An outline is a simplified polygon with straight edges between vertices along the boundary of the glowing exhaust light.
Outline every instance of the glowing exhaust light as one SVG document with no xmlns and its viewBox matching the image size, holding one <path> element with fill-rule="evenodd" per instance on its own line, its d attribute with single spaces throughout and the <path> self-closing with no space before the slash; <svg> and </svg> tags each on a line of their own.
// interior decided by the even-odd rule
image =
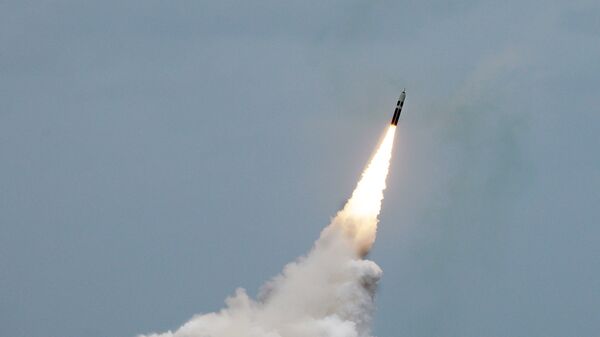
<svg viewBox="0 0 600 337">
<path fill-rule="evenodd" d="M 342 228 L 355 242 L 360 254 L 365 254 L 371 247 L 375 239 L 378 220 L 377 218 L 380 212 L 383 198 L 383 192 L 386 187 L 386 178 L 388 174 L 396 126 L 391 125 L 384 138 L 375 155 L 362 174 L 361 178 L 351 196 L 343 208 L 336 216 L 333 220 L 332 225 Z"/>
</svg>

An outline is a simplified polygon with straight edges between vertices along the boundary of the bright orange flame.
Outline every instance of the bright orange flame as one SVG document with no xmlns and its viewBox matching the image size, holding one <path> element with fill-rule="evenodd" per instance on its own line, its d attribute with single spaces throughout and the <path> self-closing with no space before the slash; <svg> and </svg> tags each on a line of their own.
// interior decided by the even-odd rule
<svg viewBox="0 0 600 337">
<path fill-rule="evenodd" d="M 382 201 L 384 197 L 383 192 L 386 187 L 386 179 L 388 174 L 393 145 L 396 126 L 391 125 L 377 151 L 365 170 L 362 174 L 361 178 L 352 194 L 351 198 L 347 202 L 342 210 L 338 212 L 336 216 L 333 220 L 331 226 L 339 227 L 353 239 L 360 254 L 366 254 L 370 249 L 375 240 L 379 213 L 380 213 Z"/>
</svg>

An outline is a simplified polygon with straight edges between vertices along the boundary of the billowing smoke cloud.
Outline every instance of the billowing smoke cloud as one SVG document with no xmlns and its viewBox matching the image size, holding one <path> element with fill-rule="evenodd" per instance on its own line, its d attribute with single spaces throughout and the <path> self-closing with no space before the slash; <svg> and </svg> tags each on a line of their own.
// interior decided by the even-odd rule
<svg viewBox="0 0 600 337">
<path fill-rule="evenodd" d="M 226 300 L 226 308 L 218 312 L 195 316 L 174 332 L 145 335 L 149 337 L 370 337 L 370 324 L 373 311 L 375 290 L 382 273 L 381 269 L 373 262 L 362 258 L 371 247 L 375 239 L 376 229 L 392 150 L 395 128 L 391 126 L 373 158 L 365 170 L 350 199 L 325 230 L 307 255 L 286 266 L 281 274 L 263 286 L 256 301 L 251 299 L 243 289 L 237 289 L 235 294 Z"/>
</svg>

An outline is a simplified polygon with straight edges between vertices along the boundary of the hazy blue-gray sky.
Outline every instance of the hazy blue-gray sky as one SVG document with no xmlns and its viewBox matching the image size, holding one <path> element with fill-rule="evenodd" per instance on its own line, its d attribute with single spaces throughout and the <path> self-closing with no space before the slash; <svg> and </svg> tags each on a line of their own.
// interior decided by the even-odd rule
<svg viewBox="0 0 600 337">
<path fill-rule="evenodd" d="M 224 298 L 240 285 L 253 293 L 286 263 L 306 251 L 349 194 L 391 114 L 397 94 L 405 86 L 408 94 L 397 140 L 377 242 L 370 257 L 384 269 L 374 329 L 376 336 L 546 337 L 595 336 L 600 330 L 600 207 L 600 107 L 600 6 L 597 1 L 201 1 L 3 1 L 0 7 L 0 336 L 118 337 L 176 328 L 194 314 L 221 309 Z"/>
</svg>

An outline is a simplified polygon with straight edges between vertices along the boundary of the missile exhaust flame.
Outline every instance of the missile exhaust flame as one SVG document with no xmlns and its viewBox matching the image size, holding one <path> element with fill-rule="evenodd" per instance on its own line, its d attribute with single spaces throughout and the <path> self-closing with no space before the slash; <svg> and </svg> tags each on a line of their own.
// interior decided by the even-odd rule
<svg viewBox="0 0 600 337">
<path fill-rule="evenodd" d="M 365 255 L 370 249 L 375 240 L 378 220 L 378 216 L 380 212 L 383 198 L 383 192 L 386 187 L 386 178 L 388 174 L 394 139 L 396 129 L 396 125 L 390 125 L 386 133 L 384 138 L 374 156 L 364 171 L 351 196 L 341 211 L 339 211 L 326 231 L 330 228 L 340 228 L 354 241 L 357 251 L 361 255 Z"/>
</svg>

